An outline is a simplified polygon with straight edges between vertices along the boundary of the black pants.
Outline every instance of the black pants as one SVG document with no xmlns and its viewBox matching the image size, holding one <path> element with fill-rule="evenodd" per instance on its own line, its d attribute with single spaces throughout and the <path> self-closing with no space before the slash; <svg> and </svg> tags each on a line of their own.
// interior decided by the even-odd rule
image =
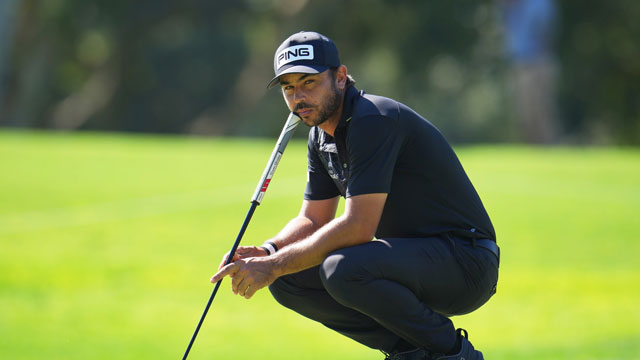
<svg viewBox="0 0 640 360">
<path fill-rule="evenodd" d="M 489 250 L 476 246 L 469 240 L 446 236 L 429 238 L 387 238 L 339 250 L 329 255 L 321 265 L 301 272 L 280 277 L 269 288 L 276 300 L 284 306 L 291 309 L 371 348 L 390 352 L 401 339 L 415 346 L 423 347 L 431 351 L 444 353 L 452 348 L 456 340 L 455 329 L 449 316 L 469 313 L 482 305 L 494 294 L 497 281 L 499 260 Z"/>
</svg>

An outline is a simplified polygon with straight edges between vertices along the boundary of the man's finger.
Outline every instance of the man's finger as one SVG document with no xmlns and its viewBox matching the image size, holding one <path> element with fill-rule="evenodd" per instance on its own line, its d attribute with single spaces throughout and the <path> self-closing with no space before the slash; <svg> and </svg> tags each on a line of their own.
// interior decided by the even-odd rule
<svg viewBox="0 0 640 360">
<path fill-rule="evenodd" d="M 245 296 L 246 293 L 250 286 L 250 285 L 246 280 L 246 278 L 241 280 L 236 284 L 232 286 L 235 294 L 243 296 Z M 235 283 L 235 279 L 234 277 L 234 281 Z"/>
<path fill-rule="evenodd" d="M 229 254 L 228 252 L 223 258 L 220 264 L 219 263 L 218 271 L 220 271 L 225 265 L 227 261 Z"/>
<path fill-rule="evenodd" d="M 259 286 L 254 285 L 250 285 L 246 290 L 243 295 L 246 299 L 250 299 L 260 288 Z"/>
<path fill-rule="evenodd" d="M 226 276 L 233 276 L 239 269 L 239 265 L 235 263 L 230 264 L 223 267 L 212 277 L 210 281 L 211 283 L 215 283 L 219 281 L 225 277 Z"/>
</svg>

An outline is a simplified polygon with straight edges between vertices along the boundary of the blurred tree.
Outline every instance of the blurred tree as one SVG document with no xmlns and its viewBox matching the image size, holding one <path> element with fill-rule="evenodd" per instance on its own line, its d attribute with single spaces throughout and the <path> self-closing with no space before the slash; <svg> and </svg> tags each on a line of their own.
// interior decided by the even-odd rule
<svg viewBox="0 0 640 360">
<path fill-rule="evenodd" d="M 4 109 L 3 102 L 5 95 L 5 90 L 7 74 L 7 65 L 9 57 L 8 55 L 9 51 L 12 47 L 14 37 L 13 35 L 17 14 L 18 4 L 18 0 L 7 0 L 0 2 L 0 118 L 2 118 L 3 111 Z"/>
<path fill-rule="evenodd" d="M 640 144 L 640 60 L 640 24 L 637 20 L 640 16 L 640 2 L 620 0 L 603 2 L 594 0 L 580 1 L 558 1 L 562 8 L 563 18 L 563 29 L 559 49 L 563 73 L 560 91 L 561 106 L 560 110 L 563 114 L 568 132 L 574 136 L 574 141 L 585 142 L 631 144 Z"/>
<path fill-rule="evenodd" d="M 127 2 L 66 0 L 39 2 L 26 0 L 23 4 L 21 26 L 17 34 L 21 39 L 14 55 L 14 66 L 17 70 L 12 89 L 17 95 L 4 123 L 31 126 L 60 128 L 166 132 L 183 132 L 188 122 L 207 106 L 225 103 L 228 88 L 242 68 L 246 46 L 241 32 L 228 31 L 240 7 L 233 2 L 185 1 L 147 1 Z"/>
</svg>

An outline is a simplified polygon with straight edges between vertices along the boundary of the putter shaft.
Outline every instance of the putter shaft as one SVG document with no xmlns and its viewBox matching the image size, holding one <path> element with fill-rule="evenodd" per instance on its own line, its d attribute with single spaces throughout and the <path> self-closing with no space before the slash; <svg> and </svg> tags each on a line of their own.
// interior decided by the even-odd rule
<svg viewBox="0 0 640 360">
<path fill-rule="evenodd" d="M 261 202 L 273 176 L 285 149 L 290 139 L 301 120 L 293 111 L 289 116 L 282 131 L 256 189 L 251 200 L 251 206 L 247 214 L 236 239 L 225 263 L 226 266 L 231 262 L 256 208 Z M 216 284 L 213 290 L 202 315 L 193 334 L 186 350 L 181 360 L 186 360 L 206 316 L 210 308 L 223 279 L 221 279 Z"/>
</svg>

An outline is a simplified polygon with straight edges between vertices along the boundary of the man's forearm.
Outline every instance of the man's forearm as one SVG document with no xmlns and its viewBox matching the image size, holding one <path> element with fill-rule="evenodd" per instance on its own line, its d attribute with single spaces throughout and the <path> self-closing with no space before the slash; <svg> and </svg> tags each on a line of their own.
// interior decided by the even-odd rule
<svg viewBox="0 0 640 360">
<path fill-rule="evenodd" d="M 330 221 L 307 237 L 288 246 L 265 261 L 271 262 L 273 274 L 277 277 L 301 271 L 320 264 L 330 253 L 339 249 L 365 243 L 372 240 L 377 229 L 387 195 L 386 193 L 377 193 L 353 196 L 347 199 L 343 215 Z"/>
<path fill-rule="evenodd" d="M 372 240 L 373 236 L 363 234 L 358 224 L 343 216 L 333 220 L 309 236 L 292 244 L 278 252 L 273 258 L 274 268 L 274 272 L 278 277 L 284 275 L 301 271 L 320 264 L 331 252 L 345 247 L 357 245 Z"/>
<path fill-rule="evenodd" d="M 269 240 L 275 243 L 278 249 L 282 249 L 289 245 L 306 238 L 318 230 L 322 226 L 319 224 L 314 224 L 310 219 L 300 216 L 298 216 L 290 221 L 278 234 Z"/>
</svg>

